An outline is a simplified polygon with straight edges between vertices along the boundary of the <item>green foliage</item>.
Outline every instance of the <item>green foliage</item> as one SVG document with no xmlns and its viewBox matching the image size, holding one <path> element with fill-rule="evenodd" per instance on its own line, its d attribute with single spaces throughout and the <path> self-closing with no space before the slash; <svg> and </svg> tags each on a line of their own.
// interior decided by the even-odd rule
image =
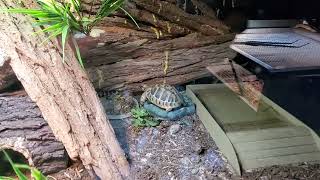
<svg viewBox="0 0 320 180">
<path fill-rule="evenodd" d="M 133 125 L 136 127 L 153 127 L 159 125 L 160 122 L 157 120 L 153 119 L 149 113 L 148 114 L 147 110 L 141 107 L 136 107 L 131 110 L 134 120 L 133 118 Z"/>
<path fill-rule="evenodd" d="M 30 166 L 24 164 L 20 164 L 14 163 L 10 157 L 5 150 L 2 150 L 2 151 L 16 174 L 19 179 L 20 180 L 28 180 L 27 176 L 22 173 L 21 169 L 29 170 L 31 173 L 32 178 L 35 180 L 47 180 L 47 179 L 38 169 L 30 167 Z M 13 178 L 0 176 L 0 180 L 14 180 Z"/>
<path fill-rule="evenodd" d="M 108 16 L 115 11 L 119 9 L 121 10 L 131 18 L 138 27 L 136 22 L 130 14 L 120 7 L 124 4 L 124 0 L 103 0 L 100 8 L 96 14 L 94 18 L 87 17 L 83 15 L 82 11 L 81 0 L 67 0 L 70 2 L 61 2 L 54 0 L 36 0 L 39 5 L 40 9 L 13 8 L 4 11 L 11 13 L 16 13 L 28 15 L 34 18 L 36 22 L 35 25 L 45 27 L 40 31 L 36 33 L 42 32 L 50 34 L 48 39 L 56 37 L 61 36 L 61 41 L 63 52 L 63 60 L 64 62 L 65 47 L 68 37 L 71 37 L 73 45 L 74 45 L 79 62 L 82 67 L 84 67 L 79 48 L 76 42 L 71 35 L 76 32 L 80 32 L 88 35 L 92 29 L 94 25 L 100 22 L 103 18 Z"/>
</svg>

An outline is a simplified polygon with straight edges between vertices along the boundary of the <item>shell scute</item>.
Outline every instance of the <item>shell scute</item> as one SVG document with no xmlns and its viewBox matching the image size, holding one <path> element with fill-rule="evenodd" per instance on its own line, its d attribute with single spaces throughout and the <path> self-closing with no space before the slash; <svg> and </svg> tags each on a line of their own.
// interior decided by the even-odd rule
<svg viewBox="0 0 320 180">
<path fill-rule="evenodd" d="M 183 103 L 183 99 L 181 99 L 181 96 L 175 88 L 169 85 L 165 85 L 156 85 L 150 89 L 149 93 L 146 94 L 148 100 L 152 103 L 163 109 L 170 110 L 178 107 L 182 105 Z"/>
</svg>

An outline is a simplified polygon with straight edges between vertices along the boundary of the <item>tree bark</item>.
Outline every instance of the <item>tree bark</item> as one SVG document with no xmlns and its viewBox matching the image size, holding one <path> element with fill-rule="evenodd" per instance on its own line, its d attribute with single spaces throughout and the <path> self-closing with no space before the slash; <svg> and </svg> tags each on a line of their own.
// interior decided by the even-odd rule
<svg viewBox="0 0 320 180">
<path fill-rule="evenodd" d="M 55 173 L 66 168 L 68 163 L 68 157 L 62 142 L 57 141 L 46 121 L 43 118 L 40 111 L 34 102 L 27 96 L 25 92 L 21 92 L 18 94 L 9 94 L 11 95 L 0 94 L 0 149 L 11 149 L 24 155 L 30 165 L 34 166 L 39 169 L 42 173 L 47 174 Z"/>
<path fill-rule="evenodd" d="M 114 27 L 99 27 L 105 31 L 98 39 L 91 38 L 81 39 L 78 41 L 83 49 L 82 51 L 87 63 L 86 67 L 90 78 L 96 89 L 101 89 L 110 90 L 115 89 L 137 91 L 141 91 L 141 86 L 161 83 L 166 79 L 167 84 L 182 84 L 211 74 L 206 69 L 207 66 L 218 64 L 226 58 L 233 58 L 236 54 L 229 49 L 230 42 L 233 38 L 233 34 L 218 36 L 204 36 L 200 34 L 191 34 L 185 37 L 163 40 L 152 39 L 145 34 L 153 34 L 144 32 L 144 36 L 138 31 L 131 30 L 124 28 L 117 27 L 117 32 Z M 169 66 L 167 75 L 164 76 L 162 64 L 166 58 L 166 51 L 168 55 Z M 100 43 L 107 44 L 100 47 L 94 46 Z M 118 32 L 123 32 L 120 37 Z"/>
<path fill-rule="evenodd" d="M 232 58 L 236 55 L 228 46 L 233 39 L 234 35 L 224 23 L 215 17 L 214 11 L 204 4 L 197 0 L 194 0 L 203 15 L 198 15 L 188 14 L 174 4 L 174 1 L 164 0 L 127 0 L 124 7 L 138 22 L 141 27 L 139 30 L 127 16 L 119 12 L 107 18 L 97 27 L 102 33 L 94 37 L 89 37 L 78 40 L 86 63 L 86 68 L 90 78 L 96 89 L 111 90 L 125 90 L 140 91 L 143 85 L 150 85 L 163 82 L 165 77 L 167 83 L 172 84 L 180 84 L 209 75 L 206 67 L 222 62 L 226 58 Z M 166 59 L 166 54 L 168 54 L 169 68 L 168 74 L 164 77 L 162 64 Z M 89 12 L 91 0 L 85 0 L 86 11 Z M 99 7 L 99 1 L 95 1 L 95 5 L 93 11 Z"/>
<path fill-rule="evenodd" d="M 82 54 L 86 62 L 86 67 L 91 81 L 96 89 L 111 90 L 140 90 L 143 85 L 151 85 L 157 83 L 162 82 L 164 77 L 163 70 L 161 65 L 164 61 L 166 57 L 166 52 L 168 53 L 169 67 L 169 72 L 165 78 L 168 83 L 175 84 L 180 84 L 209 75 L 206 66 L 221 62 L 225 58 L 233 58 L 235 53 L 227 47 L 235 35 L 229 32 L 229 28 L 214 16 L 214 11 L 199 0 L 191 0 L 200 10 L 202 15 L 194 15 L 186 13 L 177 7 L 172 0 L 153 1 L 137 0 L 130 0 L 125 3 L 124 7 L 138 22 L 140 29 L 137 28 L 127 16 L 120 12 L 114 13 L 112 17 L 108 17 L 96 28 L 98 33 L 92 33 L 92 37 L 87 37 L 82 39 L 78 39 Z M 90 13 L 97 11 L 99 7 L 100 1 L 86 0 L 83 3 L 85 12 Z M 200 27 L 206 27 L 213 33 L 206 33 Z M 176 21 L 177 17 L 184 21 Z M 199 28 L 195 28 L 192 24 L 196 24 Z"/>
<path fill-rule="evenodd" d="M 0 44 L 1 51 L 5 53 L 4 57 L 10 61 L 10 64 L 17 77 L 21 82 L 29 96 L 38 106 L 56 137 L 63 143 L 69 155 L 73 159 L 80 158 L 86 168 L 94 174 L 98 175 L 101 179 L 123 179 L 128 176 L 129 172 L 128 163 L 121 148 L 115 137 L 114 132 L 106 116 L 102 106 L 92 85 L 85 71 L 81 68 L 69 46 L 67 46 L 66 57 L 66 63 L 62 62 L 61 50 L 58 45 L 57 40 L 52 40 L 42 46 L 38 45 L 48 37 L 43 34 L 34 35 L 32 34 L 40 29 L 32 25 L 32 19 L 24 16 L 0 13 L 0 41 L 5 43 Z M 0 8 L 16 7 L 16 3 L 8 0 L 0 0 Z M 28 7 L 34 5 L 32 1 L 24 0 L 23 3 Z"/>
<path fill-rule="evenodd" d="M 15 85 L 19 84 L 19 82 L 12 69 L 9 63 L 9 61 L 5 61 L 0 51 L 0 93 L 3 92 L 4 92 L 10 88 L 11 87 Z"/>
</svg>

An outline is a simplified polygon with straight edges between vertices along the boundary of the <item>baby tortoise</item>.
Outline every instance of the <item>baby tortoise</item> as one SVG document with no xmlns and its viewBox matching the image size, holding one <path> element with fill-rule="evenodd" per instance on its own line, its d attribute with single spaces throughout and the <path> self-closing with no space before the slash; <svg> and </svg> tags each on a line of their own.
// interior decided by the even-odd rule
<svg viewBox="0 0 320 180">
<path fill-rule="evenodd" d="M 149 101 L 155 105 L 166 110 L 166 111 L 170 111 L 175 108 L 185 105 L 183 98 L 177 90 L 173 87 L 169 85 L 165 84 L 158 84 L 153 87 L 149 88 L 147 88 L 145 92 L 142 95 L 140 101 L 141 104 L 148 100 Z"/>
</svg>

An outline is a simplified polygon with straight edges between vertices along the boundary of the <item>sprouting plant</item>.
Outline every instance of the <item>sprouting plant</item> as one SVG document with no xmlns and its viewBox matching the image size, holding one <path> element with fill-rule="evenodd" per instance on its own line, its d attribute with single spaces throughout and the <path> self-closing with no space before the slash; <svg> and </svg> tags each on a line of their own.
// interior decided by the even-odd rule
<svg viewBox="0 0 320 180">
<path fill-rule="evenodd" d="M 119 9 L 129 16 L 138 27 L 137 23 L 129 13 L 121 7 L 125 0 L 103 0 L 100 8 L 97 12 L 94 17 L 87 16 L 82 13 L 82 6 L 80 0 L 65 0 L 61 2 L 54 0 L 36 0 L 39 6 L 39 9 L 15 8 L 7 9 L 4 11 L 11 13 L 16 13 L 28 15 L 35 19 L 35 25 L 43 27 L 43 29 L 37 33 L 43 32 L 49 34 L 48 40 L 49 39 L 61 36 L 61 42 L 63 54 L 63 60 L 64 62 L 65 50 L 65 45 L 69 36 L 75 48 L 77 57 L 79 62 L 82 67 L 84 67 L 79 48 L 75 40 L 72 35 L 76 32 L 80 32 L 88 35 L 94 26 L 102 20 L 103 18 L 108 16 L 115 11 Z"/>
<path fill-rule="evenodd" d="M 165 60 L 163 62 L 163 76 L 164 74 L 163 79 L 163 84 L 166 84 L 166 77 L 168 72 L 169 64 L 169 51 L 165 51 Z"/>
<path fill-rule="evenodd" d="M 47 178 L 37 169 L 24 164 L 18 164 L 13 162 L 13 161 L 5 150 L 2 150 L 3 153 L 13 169 L 15 173 L 19 179 L 20 180 L 28 180 L 27 176 L 26 175 L 22 173 L 21 169 L 29 170 L 31 173 L 31 177 L 35 180 L 47 180 Z M 14 178 L 8 177 L 0 176 L 0 179 L 3 180 L 15 180 Z"/>
<path fill-rule="evenodd" d="M 131 110 L 134 120 L 133 118 L 133 125 L 136 127 L 153 127 L 159 125 L 160 122 L 157 120 L 153 119 L 149 113 L 148 114 L 147 110 L 141 107 L 136 107 Z"/>
</svg>

